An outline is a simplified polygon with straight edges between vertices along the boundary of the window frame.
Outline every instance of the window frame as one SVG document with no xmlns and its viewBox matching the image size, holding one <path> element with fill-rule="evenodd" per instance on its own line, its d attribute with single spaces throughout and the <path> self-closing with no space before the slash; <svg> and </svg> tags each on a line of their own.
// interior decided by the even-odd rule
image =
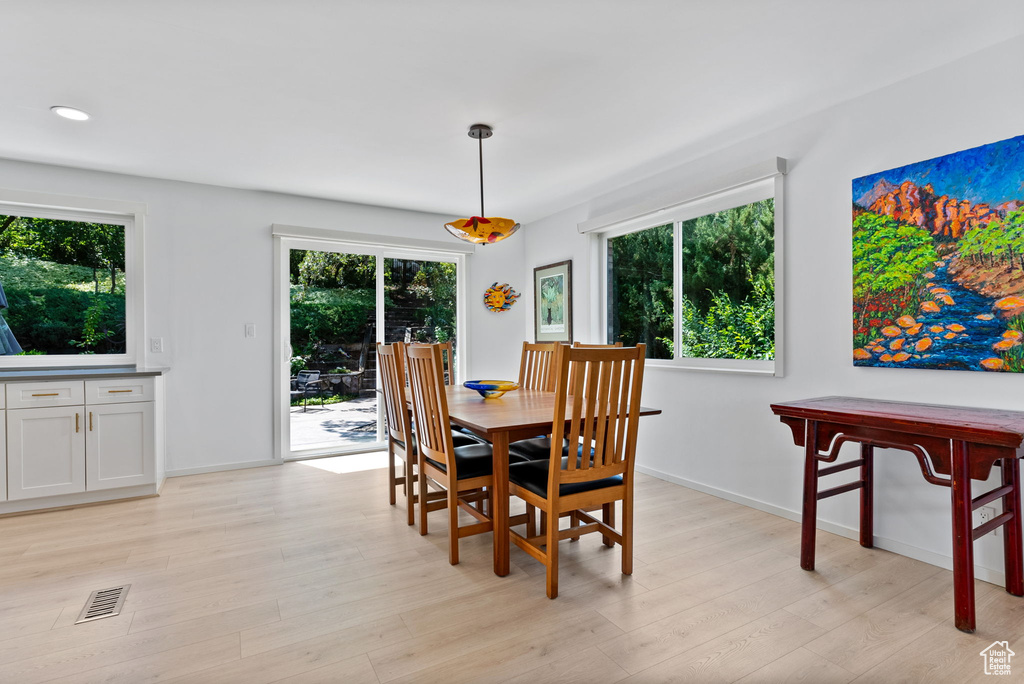
<svg viewBox="0 0 1024 684">
<path fill-rule="evenodd" d="M 0 356 L 0 372 L 33 369 L 73 369 L 107 367 L 137 367 L 145 358 L 145 324 L 144 229 L 145 205 L 137 203 L 8 190 L 0 190 L 0 215 L 13 215 L 124 226 L 125 233 L 125 354 L 107 354 Z"/>
<path fill-rule="evenodd" d="M 673 225 L 673 293 L 682 293 L 683 262 L 680 252 L 682 223 L 711 213 L 741 206 L 766 199 L 775 199 L 774 232 L 775 314 L 775 351 L 773 360 L 749 359 L 721 359 L 701 357 L 675 357 L 671 359 L 648 358 L 646 367 L 679 370 L 693 370 L 783 377 L 783 298 L 784 288 L 783 269 L 784 253 L 783 244 L 784 210 L 783 181 L 786 161 L 778 158 L 776 170 L 744 182 L 729 183 L 722 181 L 717 191 L 705 192 L 682 201 L 664 200 L 647 203 L 579 224 L 580 231 L 589 234 L 591 242 L 591 257 L 597 266 L 595 284 L 599 295 L 592 299 L 591 334 L 594 339 L 608 340 L 608 240 L 616 237 L 669 224 Z M 673 336 L 675 350 L 680 346 L 681 297 L 673 296 L 674 319 Z"/>
</svg>

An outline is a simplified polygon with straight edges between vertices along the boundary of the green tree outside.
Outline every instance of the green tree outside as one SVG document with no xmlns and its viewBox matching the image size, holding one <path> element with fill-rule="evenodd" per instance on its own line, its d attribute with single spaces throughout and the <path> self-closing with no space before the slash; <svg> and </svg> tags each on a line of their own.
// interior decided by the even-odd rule
<svg viewBox="0 0 1024 684">
<path fill-rule="evenodd" d="M 627 345 L 645 342 L 651 358 L 707 358 L 774 359 L 775 314 L 774 263 L 774 200 L 770 199 L 694 218 L 680 225 L 680 252 L 683 291 L 680 295 L 679 349 L 675 348 L 673 273 L 676 255 L 671 224 L 608 239 L 609 269 L 609 341 L 621 341 Z"/>
<path fill-rule="evenodd" d="M 32 354 L 125 354 L 125 230 L 122 225 L 94 223 L 32 217 L 0 216 L 0 279 L 8 299 L 9 307 L 4 316 L 25 352 Z"/>
</svg>

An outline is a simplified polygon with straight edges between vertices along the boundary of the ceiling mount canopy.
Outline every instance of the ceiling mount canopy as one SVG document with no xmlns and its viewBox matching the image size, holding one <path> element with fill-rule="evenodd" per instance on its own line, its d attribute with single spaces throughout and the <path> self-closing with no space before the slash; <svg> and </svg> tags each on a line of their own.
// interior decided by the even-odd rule
<svg viewBox="0 0 1024 684">
<path fill-rule="evenodd" d="M 457 219 L 445 224 L 445 229 L 459 239 L 476 244 L 490 244 L 501 241 L 515 233 L 519 229 L 520 224 L 511 219 L 499 217 L 485 217 L 482 151 L 482 140 L 493 136 L 493 130 L 489 125 L 477 123 L 471 126 L 468 133 L 469 137 L 478 140 L 479 156 L 480 196 L 480 215 L 462 219 Z"/>
</svg>

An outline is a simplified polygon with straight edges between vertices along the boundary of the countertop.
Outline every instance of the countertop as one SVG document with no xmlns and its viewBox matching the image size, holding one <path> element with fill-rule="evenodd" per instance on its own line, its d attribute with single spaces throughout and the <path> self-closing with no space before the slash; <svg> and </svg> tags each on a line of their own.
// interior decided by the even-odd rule
<svg viewBox="0 0 1024 684">
<path fill-rule="evenodd" d="M 170 369 L 166 367 L 145 367 L 121 366 L 119 367 L 101 367 L 79 368 L 0 370 L 0 382 L 23 382 L 53 380 L 84 379 L 99 379 L 132 376 L 155 376 L 167 373 Z"/>
</svg>

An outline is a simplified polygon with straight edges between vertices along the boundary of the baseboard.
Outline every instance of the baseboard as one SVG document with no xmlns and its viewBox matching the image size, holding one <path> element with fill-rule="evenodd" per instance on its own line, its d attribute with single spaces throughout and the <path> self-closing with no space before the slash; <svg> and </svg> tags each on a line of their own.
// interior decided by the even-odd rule
<svg viewBox="0 0 1024 684">
<path fill-rule="evenodd" d="M 190 468 L 167 470 L 165 473 L 166 478 L 233 470 L 275 465 L 282 465 L 284 461 L 277 459 L 246 462 L 242 462 Z"/>
<path fill-rule="evenodd" d="M 801 513 L 756 499 L 683 478 L 638 464 L 634 467 L 639 472 L 711 495 L 797 522 L 801 519 Z M 946 569 L 952 570 L 952 561 L 950 557 L 894 540 L 875 535 L 874 540 L 875 547 Z M 859 540 L 859 530 L 825 521 L 819 520 L 816 528 L 854 540 Z M 975 565 L 975 578 L 1000 586 L 1005 586 L 1005 572 Z"/>
<path fill-rule="evenodd" d="M 117 488 L 19 500 L 0 503 L 0 516 L 13 515 L 65 509 L 130 500 L 153 497 L 158 495 L 158 490 L 156 484 L 148 484 Z"/>
</svg>

